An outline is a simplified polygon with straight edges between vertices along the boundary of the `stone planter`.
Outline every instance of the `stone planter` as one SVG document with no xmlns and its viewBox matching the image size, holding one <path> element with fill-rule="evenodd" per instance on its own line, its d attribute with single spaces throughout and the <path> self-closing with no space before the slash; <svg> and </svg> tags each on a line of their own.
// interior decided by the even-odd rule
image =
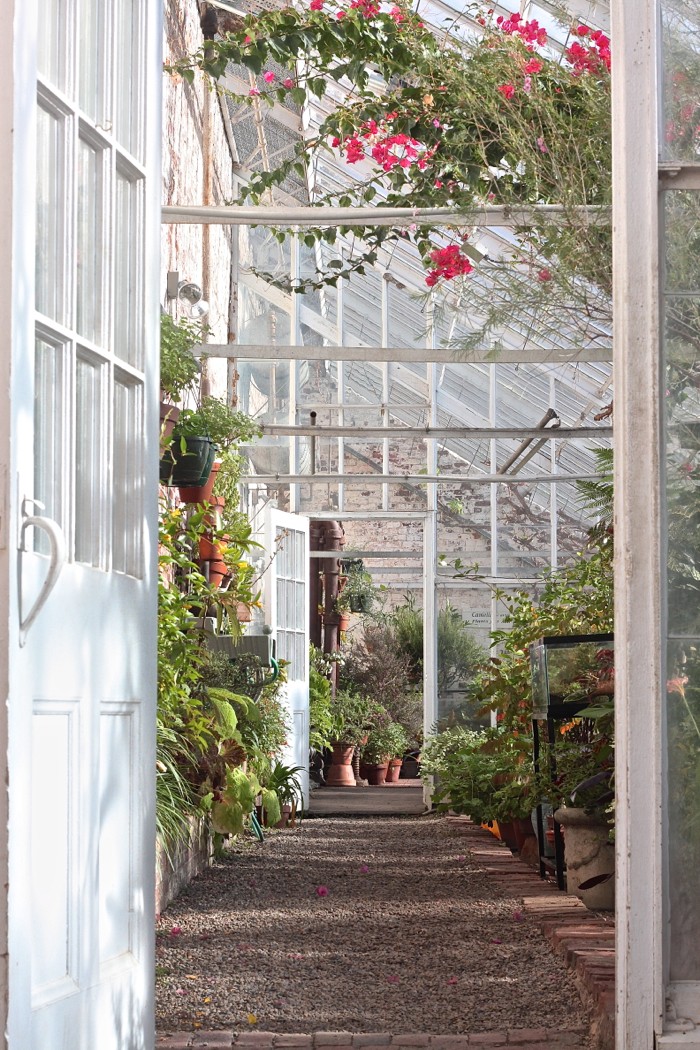
<svg viewBox="0 0 700 1050">
<path fill-rule="evenodd" d="M 562 807 L 555 812 L 554 817 L 565 830 L 565 859 L 567 871 L 567 892 L 577 895 L 590 910 L 614 910 L 614 877 L 588 889 L 579 889 L 580 885 L 595 877 L 614 874 L 614 846 L 609 839 L 609 825 L 601 822 L 599 817 L 590 815 L 582 809 L 571 807 Z"/>
</svg>

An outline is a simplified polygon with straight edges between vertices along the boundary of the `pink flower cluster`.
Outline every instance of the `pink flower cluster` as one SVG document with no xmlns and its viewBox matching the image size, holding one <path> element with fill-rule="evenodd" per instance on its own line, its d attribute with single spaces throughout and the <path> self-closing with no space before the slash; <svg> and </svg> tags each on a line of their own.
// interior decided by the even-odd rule
<svg viewBox="0 0 700 1050">
<path fill-rule="evenodd" d="M 579 25 L 575 31 L 578 36 L 588 40 L 588 47 L 577 40 L 567 49 L 565 56 L 572 66 L 575 76 L 585 73 L 598 74 L 603 68 L 609 72 L 611 68 L 611 60 L 610 39 L 600 30 L 592 31 L 584 25 Z"/>
<path fill-rule="evenodd" d="M 509 35 L 519 35 L 531 51 L 535 45 L 544 46 L 547 41 L 547 34 L 545 29 L 539 26 L 538 20 L 524 21 L 521 15 L 516 12 L 505 18 L 501 15 L 496 19 L 496 23 L 503 32 Z"/>
<path fill-rule="evenodd" d="M 368 19 L 376 16 L 380 14 L 380 9 L 378 5 L 371 0 L 351 0 L 350 9 L 358 10 L 362 17 Z"/>
<path fill-rule="evenodd" d="M 404 133 L 394 134 L 386 124 L 380 125 L 373 119 L 363 125 L 359 132 L 342 140 L 336 136 L 332 140 L 332 145 L 340 150 L 348 163 L 355 163 L 369 157 L 387 173 L 397 166 L 406 169 L 415 164 L 420 171 L 425 169 L 435 150 L 425 149 L 419 141 Z M 388 114 L 386 119 L 389 123 L 397 114 Z"/>
<path fill-rule="evenodd" d="M 434 286 L 440 279 L 449 280 L 459 275 L 466 275 L 472 272 L 473 266 L 457 245 L 451 245 L 444 248 L 434 250 L 430 254 L 430 259 L 436 265 L 427 273 L 426 284 L 430 287 Z"/>
</svg>

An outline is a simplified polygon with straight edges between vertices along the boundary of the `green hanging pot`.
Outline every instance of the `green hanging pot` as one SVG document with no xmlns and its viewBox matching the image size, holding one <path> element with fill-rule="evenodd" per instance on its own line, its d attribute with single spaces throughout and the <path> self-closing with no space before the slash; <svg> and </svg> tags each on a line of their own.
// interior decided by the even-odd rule
<svg viewBox="0 0 700 1050">
<path fill-rule="evenodd" d="M 208 437 L 185 437 L 184 442 L 184 451 L 182 439 L 175 434 L 169 448 L 160 461 L 160 482 L 168 486 L 195 485 L 202 484 L 208 477 L 214 462 L 216 447 Z"/>
</svg>

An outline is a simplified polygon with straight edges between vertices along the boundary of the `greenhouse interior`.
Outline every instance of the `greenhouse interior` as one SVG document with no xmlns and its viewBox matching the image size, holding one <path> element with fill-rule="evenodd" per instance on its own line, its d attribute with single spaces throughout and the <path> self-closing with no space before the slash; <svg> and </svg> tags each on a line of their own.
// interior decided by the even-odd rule
<svg viewBox="0 0 700 1050">
<path fill-rule="evenodd" d="M 0 346 L 0 585 L 4 845 L 0 1025 L 8 1050 L 141 1050 L 225 1047 L 247 1050 L 508 1050 L 700 1050 L 700 309 L 700 16 L 692 0 L 499 0 L 491 6 L 457 0 L 49 0 L 11 6 L 1 116 L 5 334 Z"/>
</svg>

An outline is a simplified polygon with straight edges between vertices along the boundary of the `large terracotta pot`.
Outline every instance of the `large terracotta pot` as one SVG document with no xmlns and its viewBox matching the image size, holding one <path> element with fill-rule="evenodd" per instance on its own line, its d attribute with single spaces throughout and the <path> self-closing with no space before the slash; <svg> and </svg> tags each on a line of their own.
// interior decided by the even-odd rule
<svg viewBox="0 0 700 1050">
<path fill-rule="evenodd" d="M 399 781 L 403 760 L 400 758 L 392 758 L 389 763 L 386 775 L 386 783 L 396 783 Z"/>
<path fill-rule="evenodd" d="M 210 503 L 213 495 L 213 489 L 220 466 L 220 463 L 214 462 L 208 477 L 204 484 L 191 486 L 179 486 L 179 492 L 180 498 L 183 502 L 196 504 L 203 503 Z"/>
<path fill-rule="evenodd" d="M 355 749 L 353 745 L 349 745 L 342 743 L 335 743 L 332 749 L 332 760 L 326 776 L 326 785 L 331 786 L 339 786 L 356 787 L 356 782 L 352 767 L 352 760 Z"/>
<path fill-rule="evenodd" d="M 202 570 L 212 587 L 219 587 L 229 574 L 229 570 L 222 558 L 210 559 L 202 562 Z"/>
<path fill-rule="evenodd" d="M 163 455 L 170 442 L 174 428 L 180 416 L 180 408 L 168 402 L 160 401 L 160 455 Z"/>
<path fill-rule="evenodd" d="M 385 784 L 388 767 L 388 761 L 381 763 L 367 763 L 367 778 L 370 786 L 381 786 Z"/>
<path fill-rule="evenodd" d="M 573 807 L 563 807 L 554 812 L 554 817 L 565 829 L 565 859 L 567 871 L 567 892 L 578 896 L 590 910 L 614 910 L 615 883 L 614 876 L 588 889 L 580 889 L 581 884 L 593 878 L 614 875 L 614 846 L 609 837 L 609 825 L 582 809 Z"/>
</svg>

